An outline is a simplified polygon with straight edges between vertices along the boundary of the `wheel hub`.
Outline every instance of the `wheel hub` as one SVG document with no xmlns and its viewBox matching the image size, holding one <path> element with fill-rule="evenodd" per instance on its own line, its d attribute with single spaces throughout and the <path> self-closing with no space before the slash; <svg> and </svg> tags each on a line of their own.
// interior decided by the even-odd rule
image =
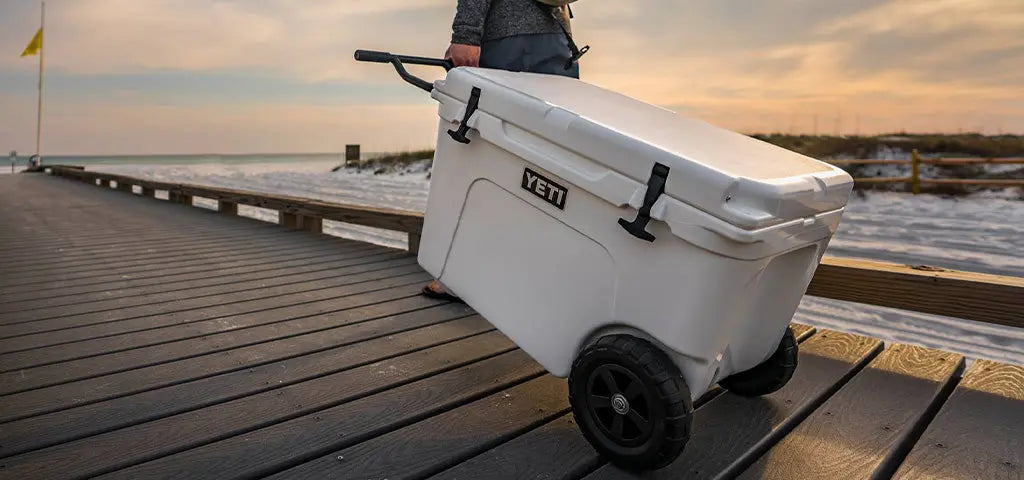
<svg viewBox="0 0 1024 480">
<path fill-rule="evenodd" d="M 620 393 L 616 393 L 611 397 L 611 402 L 613 409 L 617 414 L 624 415 L 628 413 L 630 409 L 629 402 L 624 395 Z"/>
</svg>

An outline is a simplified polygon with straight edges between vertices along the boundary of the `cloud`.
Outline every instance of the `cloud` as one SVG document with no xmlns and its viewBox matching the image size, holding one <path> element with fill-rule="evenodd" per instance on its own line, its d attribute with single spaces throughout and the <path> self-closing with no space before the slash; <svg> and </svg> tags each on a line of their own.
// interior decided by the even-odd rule
<svg viewBox="0 0 1024 480">
<path fill-rule="evenodd" d="M 88 123 L 77 130 L 95 132 L 87 146 L 105 151 L 139 151 L 151 144 L 171 148 L 186 144 L 164 141 L 153 124 L 200 139 L 203 150 L 242 151 L 273 147 L 276 130 L 289 150 L 314 151 L 330 147 L 340 125 L 371 142 L 430 144 L 435 120 L 428 97 L 402 83 L 386 65 L 354 63 L 351 51 L 361 48 L 439 56 L 448 40 L 455 0 L 345 0 L 298 2 L 291 0 L 49 0 L 47 41 L 50 105 L 66 105 L 67 111 L 48 109 L 46 120 L 74 134 L 69 118 Z M 742 131 L 787 130 L 816 131 L 952 130 L 977 127 L 1024 132 L 1024 19 L 1022 0 L 780 0 L 769 2 L 718 0 L 621 2 L 591 0 L 577 4 L 574 29 L 580 41 L 594 47 L 583 59 L 582 74 L 589 82 Z M 9 141 L 26 118 L 34 117 L 34 91 L 34 62 L 0 55 L 0 93 L 9 93 L 0 122 L 0 140 Z M 17 0 L 0 5 L 0 43 L 22 47 L 34 31 L 35 1 Z M 388 128 L 390 115 L 402 126 L 400 135 Z M 426 68 L 417 71 L 434 79 L 442 72 Z M 90 115 L 63 117 L 73 111 L 89 111 Z"/>
</svg>

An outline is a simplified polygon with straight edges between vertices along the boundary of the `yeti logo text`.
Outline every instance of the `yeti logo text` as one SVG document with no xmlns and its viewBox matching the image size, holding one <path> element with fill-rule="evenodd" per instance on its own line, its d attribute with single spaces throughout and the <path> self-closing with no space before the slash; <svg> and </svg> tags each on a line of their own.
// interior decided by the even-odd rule
<svg viewBox="0 0 1024 480">
<path fill-rule="evenodd" d="M 560 209 L 564 209 L 567 193 L 567 189 L 526 167 L 522 179 L 522 188 L 529 191 L 549 203 Z"/>
</svg>

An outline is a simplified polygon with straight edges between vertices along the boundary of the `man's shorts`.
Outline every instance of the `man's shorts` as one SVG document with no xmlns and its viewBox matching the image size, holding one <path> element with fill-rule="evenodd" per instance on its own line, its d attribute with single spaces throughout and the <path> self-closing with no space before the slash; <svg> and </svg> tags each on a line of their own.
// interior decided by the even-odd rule
<svg viewBox="0 0 1024 480">
<path fill-rule="evenodd" d="M 569 69 L 564 68 L 566 61 L 571 58 L 571 52 L 565 35 L 561 33 L 518 35 L 487 41 L 481 45 L 480 67 L 505 70 L 510 71 L 560 75 L 579 78 L 579 65 L 574 62 Z"/>
</svg>

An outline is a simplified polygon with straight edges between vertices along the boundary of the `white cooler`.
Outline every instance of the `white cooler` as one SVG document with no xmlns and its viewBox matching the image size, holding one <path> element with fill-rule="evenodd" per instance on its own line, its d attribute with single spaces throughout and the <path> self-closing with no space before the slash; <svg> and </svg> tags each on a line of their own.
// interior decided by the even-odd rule
<svg viewBox="0 0 1024 480">
<path fill-rule="evenodd" d="M 694 400 L 722 378 L 757 366 L 774 352 L 839 221 L 852 186 L 852 178 L 840 169 L 799 154 L 570 78 L 459 67 L 434 84 L 432 97 L 439 102 L 440 126 L 418 263 L 556 376 L 567 376 L 579 351 L 604 335 L 623 333 L 646 339 L 664 350 L 677 364 Z M 478 108 L 469 111 L 467 144 L 456 142 L 447 131 L 458 128 L 476 88 Z"/>
</svg>

